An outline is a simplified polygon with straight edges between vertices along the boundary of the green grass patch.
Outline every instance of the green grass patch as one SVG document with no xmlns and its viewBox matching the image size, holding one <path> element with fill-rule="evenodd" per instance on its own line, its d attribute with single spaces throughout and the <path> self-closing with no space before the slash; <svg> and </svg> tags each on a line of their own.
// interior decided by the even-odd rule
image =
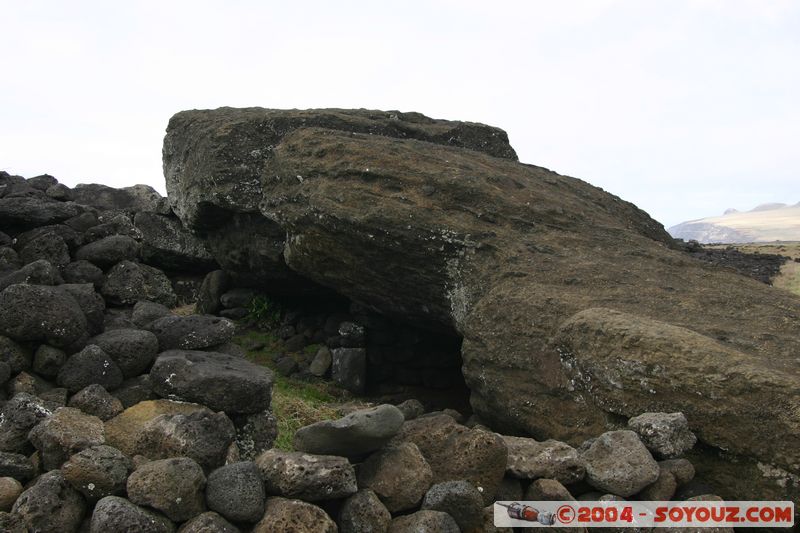
<svg viewBox="0 0 800 533">
<path fill-rule="evenodd" d="M 319 421 L 339 418 L 338 405 L 353 398 L 351 394 L 325 381 L 307 382 L 285 377 L 275 373 L 272 400 L 272 410 L 278 421 L 278 436 L 275 444 L 276 448 L 292 452 L 294 434 L 299 428 Z M 245 348 L 249 360 L 275 370 L 275 357 L 282 353 L 283 343 L 269 332 L 257 331 L 249 331 L 237 337 L 234 342 Z M 263 348 L 252 350 L 247 347 L 257 344 L 264 344 Z M 314 345 L 314 354 L 320 345 Z"/>
</svg>

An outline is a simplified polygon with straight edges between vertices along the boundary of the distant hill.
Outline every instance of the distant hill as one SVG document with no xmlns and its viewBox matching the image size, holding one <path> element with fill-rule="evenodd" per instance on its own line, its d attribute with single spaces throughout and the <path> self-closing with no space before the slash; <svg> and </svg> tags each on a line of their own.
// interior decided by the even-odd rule
<svg viewBox="0 0 800 533">
<path fill-rule="evenodd" d="M 727 209 L 723 215 L 684 222 L 668 229 L 669 233 L 674 237 L 686 240 L 696 240 L 702 243 L 738 243 L 784 241 L 800 241 L 800 202 L 793 205 L 778 203 L 762 204 L 747 212 L 740 212 L 734 209 Z"/>
</svg>

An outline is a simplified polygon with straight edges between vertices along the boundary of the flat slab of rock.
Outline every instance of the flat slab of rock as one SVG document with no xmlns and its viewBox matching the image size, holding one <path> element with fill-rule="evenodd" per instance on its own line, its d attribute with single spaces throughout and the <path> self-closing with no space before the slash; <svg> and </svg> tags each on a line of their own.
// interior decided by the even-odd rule
<svg viewBox="0 0 800 533">
<path fill-rule="evenodd" d="M 546 478 L 555 479 L 564 484 L 569 484 L 582 480 L 585 474 L 583 461 L 576 450 L 563 442 L 552 440 L 540 442 L 530 438 L 507 436 L 502 436 L 508 450 L 507 474 L 520 479 L 529 479 Z"/>
<path fill-rule="evenodd" d="M 234 414 L 245 414 L 261 412 L 269 408 L 274 374 L 268 369 L 238 357 L 220 353 L 178 350 L 170 350 L 159 355 L 150 372 L 150 379 L 154 391 L 162 397 L 185 400 L 202 404 L 214 410 Z"/>
<path fill-rule="evenodd" d="M 354 494 L 357 490 L 356 475 L 352 465 L 343 457 L 315 455 L 298 452 L 286 452 L 275 449 L 264 451 L 256 460 L 264 480 L 267 493 L 292 498 L 298 498 L 310 502 L 340 498 Z"/>
<path fill-rule="evenodd" d="M 235 333 L 235 324 L 228 319 L 206 315 L 191 315 L 189 316 L 169 316 L 161 318 L 150 324 L 149 329 L 157 336 L 161 350 L 181 349 L 186 350 L 194 350 L 228 343 Z"/>
<path fill-rule="evenodd" d="M 404 417 L 401 411 L 393 405 L 385 404 L 372 408 L 355 411 L 338 420 L 318 422 L 301 428 L 295 433 L 294 446 L 295 450 L 316 454 L 354 457 L 380 449 L 399 431 L 404 421 Z"/>
</svg>

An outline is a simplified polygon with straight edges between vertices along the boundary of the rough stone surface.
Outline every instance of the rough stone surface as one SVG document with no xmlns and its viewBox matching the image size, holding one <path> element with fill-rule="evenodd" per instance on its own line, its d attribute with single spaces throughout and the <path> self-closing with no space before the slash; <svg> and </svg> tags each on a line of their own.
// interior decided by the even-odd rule
<svg viewBox="0 0 800 533">
<path fill-rule="evenodd" d="M 388 532 L 391 533 L 413 533 L 422 532 L 453 533 L 460 533 L 461 531 L 456 522 L 449 514 L 440 511 L 428 510 L 422 510 L 411 514 L 394 518 L 391 523 Z"/>
<path fill-rule="evenodd" d="M 0 477 L 0 512 L 10 512 L 15 502 L 23 490 L 22 484 L 16 479 L 9 477 Z"/>
<path fill-rule="evenodd" d="M 164 203 L 164 199 L 152 186 L 139 184 L 132 186 L 120 188 L 114 188 L 100 184 L 78 184 L 72 190 L 75 202 L 102 210 L 137 212 L 141 211 L 164 212 L 167 207 Z"/>
<path fill-rule="evenodd" d="M 37 260 L 46 260 L 54 266 L 60 268 L 68 264 L 71 260 L 69 252 L 69 248 L 62 237 L 54 233 L 49 233 L 40 236 L 32 240 L 20 249 L 19 256 L 22 264 L 27 264 Z"/>
<path fill-rule="evenodd" d="M 115 496 L 107 496 L 97 503 L 92 516 L 90 526 L 90 533 L 108 533 L 112 532 L 139 533 L 174 533 L 175 529 L 174 524 L 161 514 L 138 506 L 126 499 Z"/>
<path fill-rule="evenodd" d="M 99 384 L 90 385 L 74 394 L 68 402 L 68 406 L 76 408 L 87 414 L 95 416 L 104 421 L 106 421 L 121 413 L 124 409 L 121 401 L 117 398 L 113 396 Z"/>
<path fill-rule="evenodd" d="M 59 290 L 75 299 L 79 305 L 83 312 L 87 322 L 87 330 L 90 335 L 94 335 L 101 332 L 104 326 L 104 319 L 105 303 L 102 297 L 96 293 L 93 285 L 89 283 L 83 283 L 77 284 L 70 283 L 57 286 Z"/>
<path fill-rule="evenodd" d="M 240 530 L 217 513 L 209 511 L 197 516 L 183 524 L 178 531 L 178 533 L 240 533 Z"/>
<path fill-rule="evenodd" d="M 236 444 L 243 460 L 255 460 L 263 452 L 273 447 L 275 441 L 278 435 L 278 420 L 269 410 L 247 415 L 238 415 L 233 417 L 233 421 L 236 428 Z"/>
<path fill-rule="evenodd" d="M 358 484 L 360 488 L 366 488 L 372 490 L 381 500 L 389 511 L 394 513 L 415 508 L 419 503 L 433 482 L 434 477 L 431 468 L 416 445 L 409 442 L 404 442 L 397 445 L 388 447 L 371 455 L 361 466 L 358 472 Z"/>
<path fill-rule="evenodd" d="M 68 346 L 88 336 L 86 318 L 75 299 L 54 287 L 33 285 L 18 285 L 11 286 L 0 292 L 0 333 L 18 341 L 36 341 L 45 342 L 56 347 Z"/>
<path fill-rule="evenodd" d="M 695 474 L 695 469 L 691 462 L 683 458 L 678 459 L 671 459 L 658 462 L 660 470 L 665 470 L 673 474 L 678 485 L 686 484 L 694 478 Z"/>
<path fill-rule="evenodd" d="M 681 413 L 644 413 L 629 420 L 628 427 L 637 433 L 644 444 L 651 452 L 661 457 L 668 458 L 677 457 L 693 447 L 697 440 L 695 436 L 691 431 L 686 417 Z"/>
<path fill-rule="evenodd" d="M 216 267 L 216 263 L 202 242 L 189 232 L 184 229 L 180 221 L 176 218 L 149 212 L 140 212 L 135 215 L 134 225 L 142 236 L 142 248 L 141 252 L 143 261 L 154 266 L 169 270 L 206 272 Z"/>
<path fill-rule="evenodd" d="M 529 438 L 508 436 L 502 436 L 508 450 L 508 461 L 506 474 L 522 479 L 552 478 L 564 484 L 574 483 L 583 479 L 585 472 L 583 462 L 576 450 L 567 444 L 553 440 L 541 442 Z"/>
<path fill-rule="evenodd" d="M 128 498 L 135 504 L 149 506 L 163 513 L 173 521 L 183 522 L 205 511 L 205 502 L 203 491 L 206 485 L 206 478 L 201 467 L 193 459 L 176 457 L 148 462 L 139 467 L 128 476 L 127 487 Z"/>
<path fill-rule="evenodd" d="M 76 205 L 70 202 L 61 202 L 50 200 L 44 200 L 36 198 L 4 197 L 0 199 L 0 225 L 6 229 L 11 228 L 31 228 L 61 222 L 78 214 L 78 209 Z"/>
<path fill-rule="evenodd" d="M 174 292 L 169 278 L 161 271 L 155 268 L 130 261 L 121 261 L 109 270 L 100 292 L 108 301 L 117 305 L 132 305 L 141 300 L 147 300 L 162 304 L 168 307 L 174 307 L 177 302 L 177 297 Z"/>
<path fill-rule="evenodd" d="M 259 521 L 263 516 L 266 497 L 263 482 L 259 468 L 254 462 L 247 461 L 230 464 L 213 471 L 208 477 L 206 492 L 206 501 L 209 509 L 217 512 L 231 521 L 253 523 Z"/>
<path fill-rule="evenodd" d="M 270 406 L 273 376 L 269 369 L 235 356 L 213 352 L 170 350 L 159 355 L 149 374 L 153 390 L 162 397 L 187 400 L 205 405 L 216 411 L 223 411 L 233 414 L 249 414 L 266 410 Z"/>
<path fill-rule="evenodd" d="M 635 433 L 628 430 L 605 432 L 593 442 L 587 451 L 582 454 L 586 470 L 586 480 L 592 486 L 602 491 L 609 492 L 626 498 L 637 493 L 647 486 L 655 482 L 659 474 L 659 466 Z"/>
<path fill-rule="evenodd" d="M 541 478 L 533 481 L 525 492 L 524 499 L 530 501 L 570 501 L 574 499 L 568 490 L 558 480 Z"/>
<path fill-rule="evenodd" d="M 149 374 L 145 374 L 124 381 L 120 387 L 113 392 L 114 396 L 119 399 L 125 409 L 141 402 L 157 399 L 157 395 L 152 391 L 152 387 L 150 381 Z"/>
<path fill-rule="evenodd" d="M 35 476 L 35 469 L 30 459 L 26 456 L 21 454 L 10 452 L 0 452 L 0 477 L 11 477 L 23 482 L 27 482 Z"/>
<path fill-rule="evenodd" d="M 27 393 L 18 393 L 3 405 L 0 415 L 0 451 L 17 453 L 25 451 L 25 445 L 28 440 L 28 435 L 31 429 L 43 420 L 52 415 L 51 407 L 40 399 Z"/>
<path fill-rule="evenodd" d="M 508 450 L 503 440 L 499 435 L 477 428 L 467 428 L 456 423 L 452 417 L 442 414 L 418 418 L 404 423 L 400 433 L 391 442 L 414 442 L 433 470 L 434 482 L 440 482 L 454 480 L 468 480 L 483 494 L 485 504 L 490 504 L 505 473 L 508 457 Z"/>
<path fill-rule="evenodd" d="M 340 533 L 385 533 L 388 529 L 391 519 L 391 514 L 372 490 L 362 489 L 345 500 L 340 510 L 338 524 Z"/>
<path fill-rule="evenodd" d="M 152 458 L 165 458 L 183 456 L 193 459 L 208 471 L 223 465 L 226 459 L 229 447 L 235 441 L 235 429 L 230 419 L 223 413 L 212 413 L 206 409 L 185 414 L 160 415 L 143 425 L 133 448 L 142 455 Z"/>
<path fill-rule="evenodd" d="M 205 407 L 195 404 L 165 400 L 150 400 L 137 403 L 127 408 L 119 415 L 105 423 L 105 432 L 107 444 L 121 450 L 125 455 L 132 457 L 137 454 L 148 455 L 152 450 L 138 450 L 137 444 L 141 435 L 148 423 L 163 415 L 168 416 L 180 414 L 202 413 L 213 414 L 210 410 Z"/>
<path fill-rule="evenodd" d="M 34 285 L 42 285 L 53 286 L 63 283 L 63 279 L 58 269 L 46 260 L 37 260 L 0 277 L 0 291 L 15 284 Z"/>
<path fill-rule="evenodd" d="M 88 261 L 103 268 L 108 268 L 122 261 L 128 260 L 133 261 L 137 259 L 140 251 L 140 247 L 139 243 L 130 237 L 122 235 L 112 235 L 87 244 L 77 250 L 75 254 L 75 259 Z"/>
<path fill-rule="evenodd" d="M 68 389 L 72 394 L 92 384 L 99 384 L 108 390 L 112 390 L 120 386 L 123 380 L 123 373 L 112 358 L 96 345 L 89 345 L 79 352 L 69 357 L 60 369 L 57 378 L 58 384 Z"/>
<path fill-rule="evenodd" d="M 366 351 L 362 348 L 337 348 L 332 351 L 332 359 L 331 376 L 334 382 L 346 389 L 356 394 L 360 394 L 364 393 L 366 386 Z"/>
<path fill-rule="evenodd" d="M 116 448 L 105 445 L 100 445 L 87 448 L 71 456 L 67 462 L 62 465 L 61 470 L 65 479 L 89 501 L 93 503 L 106 496 L 123 494 L 126 488 L 127 477 L 133 468 L 132 461 Z"/>
<path fill-rule="evenodd" d="M 132 310 L 131 319 L 133 323 L 142 328 L 147 328 L 151 323 L 160 318 L 171 315 L 170 309 L 161 304 L 147 301 L 137 301 Z"/>
<path fill-rule="evenodd" d="M 326 346 L 322 346 L 317 352 L 309 367 L 309 371 L 314 375 L 318 377 L 324 377 L 330 370 L 332 363 L 332 355 L 330 349 Z"/>
<path fill-rule="evenodd" d="M 68 533 L 77 531 L 86 511 L 86 504 L 81 495 L 67 483 L 60 471 L 47 472 L 37 479 L 35 483 L 24 491 L 15 502 L 13 512 L 21 517 L 29 531 L 45 533 Z"/>
<path fill-rule="evenodd" d="M 318 422 L 298 429 L 294 437 L 294 446 L 296 450 L 316 454 L 354 457 L 380 449 L 399 431 L 404 421 L 403 413 L 395 406 L 384 404 L 372 408 L 355 411 L 338 420 Z"/>
<path fill-rule="evenodd" d="M 251 533 L 270 533 L 282 531 L 297 533 L 337 533 L 338 529 L 334 521 L 320 508 L 312 504 L 303 501 L 278 497 L 272 497 L 267 499 L 264 517 L 252 528 Z"/>
<path fill-rule="evenodd" d="M 8 371 L 12 374 L 18 373 L 31 367 L 31 353 L 19 344 L 7 337 L 0 336 L 0 362 L 5 362 L 8 366 Z M 9 374 L 2 382 L 7 381 L 10 376 Z"/>
<path fill-rule="evenodd" d="M 426 494 L 422 502 L 421 509 L 439 511 L 447 513 L 455 520 L 461 531 L 470 531 L 479 530 L 483 520 L 483 499 L 481 493 L 470 483 L 466 481 L 449 481 L 433 485 Z"/>
<path fill-rule="evenodd" d="M 56 409 L 52 416 L 45 419 L 33 428 L 28 437 L 40 454 L 43 466 L 47 470 L 57 469 L 72 455 L 92 446 L 104 444 L 105 440 L 103 422 L 97 417 L 85 414 L 77 409 L 66 407 Z"/>
<path fill-rule="evenodd" d="M 18 515 L 0 511 L 0 531 L 3 531 L 7 533 L 28 533 L 28 529 L 25 524 L 24 520 Z"/>
<path fill-rule="evenodd" d="M 425 413 L 425 408 L 423 404 L 418 400 L 414 399 L 408 399 L 397 405 L 398 409 L 403 413 L 405 420 L 412 420 L 417 418 Z"/>
<path fill-rule="evenodd" d="M 174 210 L 188 229 L 202 233 L 216 257 L 239 248 L 238 258 L 223 267 L 279 285 L 295 273 L 390 316 L 461 334 L 463 366 L 473 410 L 504 433 L 562 440 L 573 446 L 607 429 L 608 418 L 651 412 L 684 412 L 700 440 L 739 458 L 800 474 L 800 412 L 796 408 L 800 381 L 797 297 L 694 258 L 677 247 L 662 226 L 633 205 L 577 179 L 495 156 L 510 154 L 504 133 L 481 126 L 438 122 L 416 115 L 362 111 L 281 111 L 224 109 L 178 113 L 170 123 L 164 145 L 165 172 Z M 771 480 L 747 473 L 725 486 L 731 495 L 761 497 L 776 490 Z M 423 131 L 470 131 L 470 143 L 450 142 Z M 775 438 L 762 439 L 760 428 L 770 427 Z M 782 493 L 798 492 L 787 484 Z"/>
<path fill-rule="evenodd" d="M 235 332 L 235 326 L 233 322 L 223 318 L 206 315 L 192 315 L 188 316 L 167 316 L 153 322 L 149 328 L 157 335 L 161 350 L 179 349 L 188 350 L 194 350 L 226 343 L 232 338 Z"/>
<path fill-rule="evenodd" d="M 90 343 L 99 346 L 119 367 L 125 378 L 131 378 L 142 374 L 154 360 L 159 350 L 158 338 L 152 332 L 143 330 L 121 328 L 108 331 L 90 339 Z"/>
<path fill-rule="evenodd" d="M 315 455 L 298 452 L 286 452 L 276 449 L 264 451 L 256 460 L 264 481 L 266 490 L 268 494 L 300 499 L 311 502 L 345 497 L 357 492 L 356 475 L 351 464 L 343 457 Z"/>
<path fill-rule="evenodd" d="M 211 315 L 215 314 L 220 310 L 221 304 L 221 297 L 227 289 L 230 282 L 229 277 L 223 270 L 215 270 L 208 273 L 205 277 L 200 288 L 198 298 L 196 305 L 196 312 L 199 314 L 207 314 Z"/>
<path fill-rule="evenodd" d="M 68 263 L 62 270 L 62 274 L 66 283 L 91 283 L 94 287 L 99 288 L 103 282 L 103 272 L 100 268 L 85 260 Z"/>
</svg>

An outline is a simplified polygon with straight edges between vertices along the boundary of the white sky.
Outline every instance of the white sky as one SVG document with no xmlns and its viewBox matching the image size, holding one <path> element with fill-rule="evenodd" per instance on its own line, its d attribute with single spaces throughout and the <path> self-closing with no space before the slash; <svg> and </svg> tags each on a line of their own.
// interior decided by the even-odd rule
<svg viewBox="0 0 800 533">
<path fill-rule="evenodd" d="M 180 110 L 228 105 L 283 108 L 356 107 L 418 111 L 434 117 L 485 122 L 505 129 L 521 160 L 584 179 L 637 204 L 666 225 L 720 213 L 729 206 L 745 210 L 763 202 L 800 202 L 800 2 L 793 0 L 643 0 L 489 1 L 446 0 L 389 2 L 373 1 L 72 1 L 0 0 L 0 169 L 28 177 L 48 171 L 65 183 L 96 182 L 119 186 L 145 182 L 164 192 L 160 146 L 169 116 Z"/>
</svg>

